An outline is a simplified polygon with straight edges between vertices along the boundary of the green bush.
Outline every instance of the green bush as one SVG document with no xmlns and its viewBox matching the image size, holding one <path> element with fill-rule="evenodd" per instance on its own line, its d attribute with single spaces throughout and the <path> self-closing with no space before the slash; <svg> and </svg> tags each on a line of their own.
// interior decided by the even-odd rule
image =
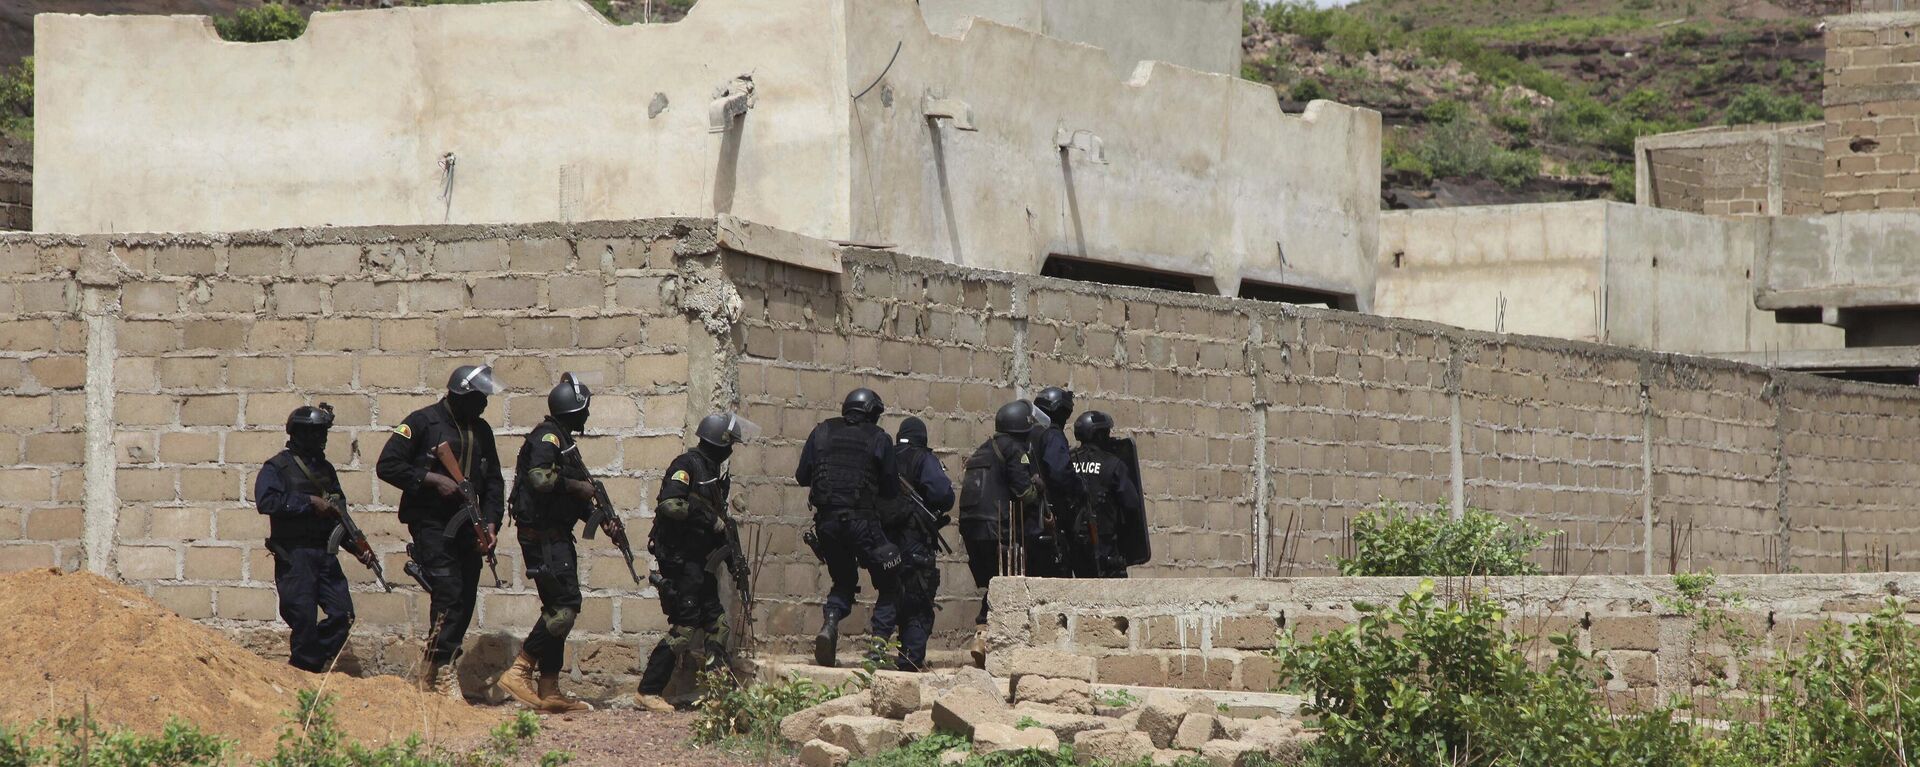
<svg viewBox="0 0 1920 767">
<path fill-rule="evenodd" d="M 0 131 L 12 137 L 31 140 L 32 136 L 34 101 L 34 58 L 28 55 L 17 65 L 0 73 Z"/>
<path fill-rule="evenodd" d="M 1386 156 L 1385 163 L 1392 169 L 1419 172 L 1434 178 L 1463 177 L 1492 178 L 1509 187 L 1516 186 L 1538 176 L 1540 161 L 1538 152 L 1509 150 L 1496 144 L 1480 124 L 1464 119 L 1430 125 L 1424 135 L 1407 150 L 1412 156 L 1412 161 L 1400 156 Z"/>
<path fill-rule="evenodd" d="M 1336 561 L 1342 576 L 1479 576 L 1540 574 L 1540 568 L 1525 558 L 1547 535 L 1522 524 L 1516 528 L 1485 511 L 1470 508 L 1457 520 L 1451 519 L 1445 506 L 1431 513 L 1409 512 L 1391 502 L 1357 516 L 1352 523 L 1354 556 Z"/>
<path fill-rule="evenodd" d="M 1290 94 L 1292 101 L 1304 102 L 1328 98 L 1328 92 L 1317 80 L 1309 79 L 1303 79 L 1293 84 Z"/>
<path fill-rule="evenodd" d="M 1457 99 L 1443 99 L 1432 102 L 1421 112 L 1428 122 L 1435 123 L 1451 123 L 1459 120 L 1466 115 L 1467 111 L 1466 105 Z"/>
<path fill-rule="evenodd" d="M 1822 116 L 1822 109 L 1792 94 L 1775 94 L 1762 85 L 1749 84 L 1729 102 L 1724 122 L 1729 125 L 1807 121 L 1818 119 Z"/>
<path fill-rule="evenodd" d="M 1830 622 L 1819 627 L 1791 658 L 1758 671 L 1764 706 L 1755 722 L 1735 724 L 1727 733 L 1714 762 L 1742 767 L 1857 767 L 1910 764 L 1920 745 L 1920 627 L 1908 622 L 1901 605 L 1892 601 L 1865 620 L 1848 625 Z"/>
<path fill-rule="evenodd" d="M 708 672 L 701 677 L 702 694 L 697 706 L 699 716 L 693 727 L 696 742 L 714 743 L 737 738 L 762 749 L 780 746 L 778 727 L 780 720 L 793 713 L 844 695 L 848 692 L 844 685 L 830 687 L 806 678 L 793 678 L 784 682 L 749 685 L 739 685 L 726 672 Z"/>
<path fill-rule="evenodd" d="M 296 11 L 278 3 L 268 3 L 255 8 L 238 9 L 232 15 L 214 18 L 214 23 L 217 33 L 222 39 L 233 42 L 264 42 L 297 38 L 305 31 L 307 20 Z"/>
<path fill-rule="evenodd" d="M 1540 664 L 1528 660 L 1530 639 L 1502 629 L 1505 612 L 1490 601 L 1472 597 L 1456 604 L 1439 600 L 1429 580 L 1391 607 L 1364 605 L 1358 624 L 1302 643 L 1284 633 L 1273 653 L 1280 682 L 1308 695 L 1303 713 L 1317 717 L 1324 733 L 1311 749 L 1318 765 L 1450 767 L 1457 765 L 1555 765 L 1559 767 L 1656 767 L 1691 764 L 1695 747 L 1686 725 L 1674 721 L 1667 709 L 1617 718 L 1609 715 L 1596 693 L 1604 678 L 1597 665 L 1567 637 L 1552 637 L 1553 658 Z"/>
<path fill-rule="evenodd" d="M 1676 47 L 1695 47 L 1700 45 L 1708 39 L 1708 31 L 1700 24 L 1682 24 L 1669 29 L 1664 36 L 1664 45 Z"/>
<path fill-rule="evenodd" d="M 1282 0 L 1265 9 L 1264 16 L 1277 32 L 1302 36 L 1315 46 L 1323 46 L 1352 55 L 1374 53 L 1402 45 L 1403 33 L 1397 27 L 1377 25 L 1365 17 L 1337 8 L 1322 9 L 1301 0 Z"/>
</svg>

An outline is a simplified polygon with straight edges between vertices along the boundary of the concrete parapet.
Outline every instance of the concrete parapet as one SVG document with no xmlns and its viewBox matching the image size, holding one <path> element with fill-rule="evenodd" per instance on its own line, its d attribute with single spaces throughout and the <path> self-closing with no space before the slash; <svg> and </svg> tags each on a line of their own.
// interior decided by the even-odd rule
<svg viewBox="0 0 1920 767">
<path fill-rule="evenodd" d="M 301 38 L 253 45 L 220 42 L 204 17 L 37 16 L 36 231 L 225 231 L 289 226 L 531 222 L 729 214 L 821 239 L 883 244 L 957 263 L 1034 274 L 1054 255 L 1179 273 L 1234 295 L 1243 279 L 1335 294 L 1363 308 L 1370 302 L 1378 209 L 1380 124 L 1377 113 L 1322 101 L 1289 116 L 1266 85 L 1154 61 L 1117 71 L 1108 51 L 979 18 L 937 35 L 909 0 L 705 0 L 676 24 L 613 27 L 580 0 L 317 13 Z M 1045 29 L 1068 28 L 1097 43 L 1124 29 L 1230 29 L 1229 50 L 1237 51 L 1239 5 L 1231 0 L 1126 1 L 1131 12 L 1180 15 L 1183 22 L 1148 25 L 1105 2 L 1050 0 L 1033 4 Z M 1139 50 L 1192 48 L 1186 37 Z M 115 146 L 111 163 L 96 148 Z"/>
</svg>

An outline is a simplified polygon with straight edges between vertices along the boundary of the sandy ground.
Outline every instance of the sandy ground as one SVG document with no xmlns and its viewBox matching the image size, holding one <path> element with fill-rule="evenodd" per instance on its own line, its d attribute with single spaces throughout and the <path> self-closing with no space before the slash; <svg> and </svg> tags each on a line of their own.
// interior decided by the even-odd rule
<svg viewBox="0 0 1920 767">
<path fill-rule="evenodd" d="M 569 763 L 578 767 L 608 767 L 634 765 L 659 765 L 663 767 L 746 767 L 752 765 L 766 765 L 770 767 L 793 767 L 799 764 L 793 757 L 778 753 L 763 755 L 731 752 L 711 746 L 695 746 L 692 742 L 691 727 L 696 715 L 685 712 L 666 714 L 624 710 L 620 711 L 596 711 L 570 715 L 542 716 L 542 732 L 524 751 L 516 765 L 537 765 L 540 756 L 550 750 L 570 751 L 575 758 Z"/>
</svg>

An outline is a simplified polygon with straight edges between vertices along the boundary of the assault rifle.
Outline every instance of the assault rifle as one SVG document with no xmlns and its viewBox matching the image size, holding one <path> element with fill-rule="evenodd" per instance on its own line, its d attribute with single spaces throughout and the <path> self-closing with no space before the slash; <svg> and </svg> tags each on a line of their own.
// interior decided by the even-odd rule
<svg viewBox="0 0 1920 767">
<path fill-rule="evenodd" d="M 344 495 L 334 494 L 327 498 L 337 512 L 337 524 L 329 537 L 327 551 L 329 555 L 336 555 L 343 545 L 364 565 L 372 571 L 378 584 L 387 592 L 392 592 L 394 588 L 385 580 L 383 568 L 367 537 L 354 521 Z"/>
<path fill-rule="evenodd" d="M 723 548 L 715 551 L 707 564 L 710 568 L 715 563 L 712 558 L 725 557 L 726 567 L 743 604 L 750 612 L 753 601 L 750 564 L 741 541 L 736 519 L 724 509 L 717 508 L 710 502 L 697 494 L 688 495 L 688 500 L 723 521 L 726 542 Z"/>
<path fill-rule="evenodd" d="M 587 521 L 583 537 L 589 540 L 594 539 L 599 528 L 604 525 L 609 525 L 609 538 L 617 547 L 624 557 L 626 566 L 635 584 L 640 584 L 641 580 L 635 567 L 635 558 L 624 525 L 610 499 L 604 484 L 595 478 L 592 482 L 595 490 L 595 510 Z"/>
<path fill-rule="evenodd" d="M 898 477 L 901 489 L 918 512 L 909 515 L 917 528 L 934 540 L 942 553 L 951 553 L 951 548 L 939 531 L 940 516 L 932 511 L 904 477 Z"/>
<path fill-rule="evenodd" d="M 450 539 L 457 537 L 461 524 L 468 524 L 475 533 L 477 546 L 484 556 L 498 588 L 505 585 L 498 575 L 494 536 L 477 505 L 477 496 L 473 486 L 461 469 L 449 443 L 443 442 L 434 448 L 433 452 L 438 458 L 449 477 L 457 483 L 462 499 L 462 509 L 450 520 L 443 533 L 445 538 Z"/>
</svg>

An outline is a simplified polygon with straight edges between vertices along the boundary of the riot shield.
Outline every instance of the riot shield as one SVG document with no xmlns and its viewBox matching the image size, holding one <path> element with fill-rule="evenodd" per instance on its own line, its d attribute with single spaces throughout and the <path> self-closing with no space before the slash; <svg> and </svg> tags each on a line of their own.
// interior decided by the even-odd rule
<svg viewBox="0 0 1920 767">
<path fill-rule="evenodd" d="M 1143 499 L 1141 511 L 1125 513 L 1118 521 L 1117 547 L 1129 567 L 1144 564 L 1152 559 L 1148 525 L 1144 510 L 1144 492 L 1136 445 L 1132 439 L 1121 438 L 1110 441 L 1112 451 L 1128 468 L 1131 480 Z"/>
</svg>

